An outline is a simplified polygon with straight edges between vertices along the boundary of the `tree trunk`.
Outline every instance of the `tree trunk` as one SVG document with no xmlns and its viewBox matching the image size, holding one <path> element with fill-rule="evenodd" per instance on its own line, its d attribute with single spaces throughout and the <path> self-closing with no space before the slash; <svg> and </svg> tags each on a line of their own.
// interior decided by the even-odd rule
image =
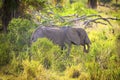
<svg viewBox="0 0 120 80">
<path fill-rule="evenodd" d="M 8 0 L 3 0 L 2 13 L 2 27 L 5 33 L 6 31 L 7 33 L 7 28 L 8 24 L 11 19 L 11 15 L 9 7 L 11 7 L 9 5 L 9 1 L 11 0 L 6 1 Z"/>
<path fill-rule="evenodd" d="M 19 1 L 20 0 L 3 0 L 2 11 L 2 27 L 4 32 L 6 33 L 7 32 L 7 28 L 9 23 L 14 16 L 15 18 L 15 14 L 14 11 L 16 11 L 18 7 Z"/>
<path fill-rule="evenodd" d="M 118 0 L 116 0 L 116 6 L 118 4 Z"/>
<path fill-rule="evenodd" d="M 88 7 L 94 9 L 98 8 L 97 7 L 97 0 L 88 0 Z"/>
</svg>

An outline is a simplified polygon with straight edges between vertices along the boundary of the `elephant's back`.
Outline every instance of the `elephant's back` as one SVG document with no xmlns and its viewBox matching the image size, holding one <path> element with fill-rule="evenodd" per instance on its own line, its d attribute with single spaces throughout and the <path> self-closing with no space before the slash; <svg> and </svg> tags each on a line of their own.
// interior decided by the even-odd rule
<svg viewBox="0 0 120 80">
<path fill-rule="evenodd" d="M 54 43 L 59 45 L 63 44 L 64 32 L 64 31 L 57 27 L 43 27 L 42 30 L 45 36 L 49 39 Z"/>
</svg>

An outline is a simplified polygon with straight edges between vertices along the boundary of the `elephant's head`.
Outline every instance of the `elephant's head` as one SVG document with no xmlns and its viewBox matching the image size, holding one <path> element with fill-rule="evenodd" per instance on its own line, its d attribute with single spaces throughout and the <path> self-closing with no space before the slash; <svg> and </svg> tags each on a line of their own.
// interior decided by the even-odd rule
<svg viewBox="0 0 120 80">
<path fill-rule="evenodd" d="M 91 43 L 85 30 L 81 28 L 69 28 L 67 31 L 66 35 L 67 35 L 68 40 L 72 41 L 70 42 L 76 45 L 80 45 L 84 46 L 84 52 L 88 53 L 89 51 L 90 45 L 89 44 Z"/>
<path fill-rule="evenodd" d="M 37 41 L 38 38 L 43 37 L 44 37 L 44 35 L 42 31 L 41 27 L 40 27 L 36 29 L 33 33 L 31 37 L 30 43 Z"/>
</svg>

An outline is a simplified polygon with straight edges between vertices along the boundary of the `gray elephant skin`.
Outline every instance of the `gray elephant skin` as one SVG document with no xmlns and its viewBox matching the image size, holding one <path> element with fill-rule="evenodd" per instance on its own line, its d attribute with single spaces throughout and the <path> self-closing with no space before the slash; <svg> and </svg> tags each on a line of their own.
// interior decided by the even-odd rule
<svg viewBox="0 0 120 80">
<path fill-rule="evenodd" d="M 84 47 L 83 51 L 87 53 L 89 52 L 90 44 L 91 43 L 85 30 L 81 28 L 64 27 L 46 27 L 42 26 L 44 27 L 38 27 L 33 33 L 31 37 L 31 43 L 35 42 L 38 38 L 47 38 L 53 42 L 53 43 L 58 44 L 61 48 L 61 50 L 64 50 L 66 47 L 66 43 L 68 46 L 68 50 L 67 54 L 69 55 L 71 47 L 72 44 L 76 45 L 80 45 L 84 46 Z"/>
</svg>

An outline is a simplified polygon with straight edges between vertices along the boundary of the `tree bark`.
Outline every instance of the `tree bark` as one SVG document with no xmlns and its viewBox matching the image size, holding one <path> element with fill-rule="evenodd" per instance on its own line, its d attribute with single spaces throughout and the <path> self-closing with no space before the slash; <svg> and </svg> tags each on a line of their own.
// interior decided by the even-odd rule
<svg viewBox="0 0 120 80">
<path fill-rule="evenodd" d="M 118 4 L 118 0 L 116 0 L 116 6 Z"/>
<path fill-rule="evenodd" d="M 2 27 L 4 32 L 6 33 L 7 32 L 7 28 L 9 23 L 14 16 L 15 18 L 15 12 L 13 11 L 16 11 L 18 7 L 19 3 L 19 0 L 3 0 L 2 11 Z"/>
<path fill-rule="evenodd" d="M 97 0 L 88 0 L 88 7 L 94 9 L 98 8 L 97 7 Z"/>
</svg>

